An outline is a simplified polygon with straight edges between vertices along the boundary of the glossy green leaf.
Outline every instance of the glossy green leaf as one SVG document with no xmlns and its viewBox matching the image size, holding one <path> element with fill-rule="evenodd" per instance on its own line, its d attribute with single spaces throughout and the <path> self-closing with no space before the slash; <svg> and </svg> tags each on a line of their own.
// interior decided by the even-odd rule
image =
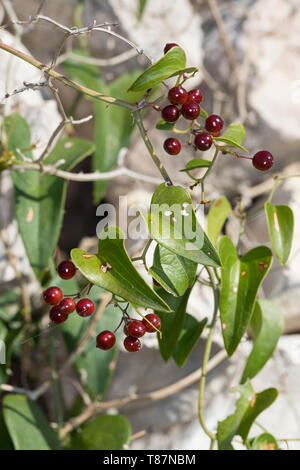
<svg viewBox="0 0 300 470">
<path fill-rule="evenodd" d="M 273 250 L 281 265 L 285 265 L 289 257 L 292 247 L 294 224 L 294 217 L 292 209 L 288 206 L 284 205 L 273 206 L 269 201 L 265 205 L 265 210 L 267 221 L 269 234 Z"/>
<path fill-rule="evenodd" d="M 160 83 L 164 80 L 172 76 L 178 72 L 181 73 L 181 70 L 185 68 L 186 64 L 186 56 L 184 50 L 177 46 L 170 49 L 162 58 L 152 65 L 141 74 L 134 82 L 130 87 L 128 91 L 144 91 L 151 88 Z"/>
<path fill-rule="evenodd" d="M 278 341 L 283 331 L 283 319 L 280 311 L 274 303 L 266 299 L 261 299 L 256 302 L 254 310 L 252 315 L 250 324 L 253 338 L 253 348 L 247 360 L 241 381 L 242 384 L 249 378 L 253 378 L 263 367 L 272 355 L 276 347 Z"/>
<path fill-rule="evenodd" d="M 207 322 L 207 318 L 205 318 L 199 322 L 196 318 L 186 313 L 185 321 L 182 329 L 179 336 L 175 349 L 173 353 L 173 357 L 176 363 L 181 368 L 185 363 L 191 352 L 197 343 L 204 329 Z"/>
<path fill-rule="evenodd" d="M 227 144 L 232 147 L 238 148 L 246 152 L 249 152 L 246 148 L 241 145 L 245 137 L 245 129 L 243 125 L 239 124 L 231 124 L 228 129 L 222 136 L 214 138 L 214 141 L 221 142 L 223 142 Z"/>
<path fill-rule="evenodd" d="M 246 440 L 251 427 L 257 416 L 272 404 L 276 398 L 278 394 L 277 390 L 273 388 L 268 389 L 256 394 L 250 382 L 247 382 L 246 384 L 233 388 L 231 392 L 237 392 L 241 395 L 237 401 L 234 413 L 218 423 L 217 434 L 218 446 L 220 450 L 226 450 L 230 449 L 232 440 L 236 435 L 240 435 L 245 443 Z"/>
<path fill-rule="evenodd" d="M 197 264 L 185 258 L 179 256 L 164 247 L 160 245 L 157 245 L 154 253 L 153 266 L 149 270 L 149 272 L 156 281 L 164 287 L 164 289 L 176 296 L 182 296 L 188 287 L 191 287 L 195 279 Z"/>
<path fill-rule="evenodd" d="M 82 427 L 82 431 L 73 438 L 72 447 L 73 449 L 88 450 L 122 450 L 129 440 L 131 435 L 131 426 L 128 420 L 124 416 L 118 415 L 103 415 L 86 424 Z"/>
<path fill-rule="evenodd" d="M 172 123 L 164 121 L 165 120 L 160 120 L 156 125 L 156 129 L 165 131 L 168 130 L 172 131 L 176 123 Z"/>
<path fill-rule="evenodd" d="M 167 186 L 163 183 L 157 187 L 152 197 L 150 213 L 148 215 L 142 214 L 152 238 L 158 243 L 178 255 L 197 263 L 216 267 L 220 265 L 220 261 L 216 251 L 201 227 L 194 212 L 191 198 L 188 191 L 178 186 Z"/>
<path fill-rule="evenodd" d="M 59 442 L 49 425 L 40 407 L 24 395 L 18 394 L 7 394 L 3 400 L 3 409 L 4 419 L 10 436 L 16 450 L 54 450 L 60 447 Z"/>
<path fill-rule="evenodd" d="M 251 450 L 279 450 L 279 447 L 277 441 L 274 436 L 268 433 L 262 433 L 262 434 L 252 439 L 251 438 L 250 446 Z"/>
<path fill-rule="evenodd" d="M 67 186 L 66 181 L 55 176 L 40 173 L 36 171 L 27 171 L 23 173 L 15 171 L 11 173 L 14 185 L 15 195 L 16 218 L 28 258 L 37 278 L 41 279 L 45 270 L 48 266 L 58 239 L 62 223 Z M 65 161 L 60 165 L 60 169 L 69 171 L 78 163 L 94 151 L 94 144 L 87 140 L 74 138 L 66 138 L 59 141 L 44 161 L 44 165 L 53 164 L 62 159 Z M 19 148 L 28 158 L 32 158 L 31 152 L 26 150 L 31 146 L 30 129 L 25 119 L 18 115 L 12 115 L 4 118 L 8 150 L 15 152 Z M 17 156 L 17 161 L 22 161 L 21 157 Z"/>
<path fill-rule="evenodd" d="M 222 325 L 222 330 L 225 348 L 229 356 L 233 354 L 240 342 L 248 326 L 254 306 L 258 290 L 263 280 L 271 267 L 272 261 L 272 254 L 269 248 L 263 246 L 255 248 L 239 259 L 233 242 L 227 237 L 222 237 L 219 246 L 219 252 L 221 261 L 223 266 L 221 276 L 220 312 Z"/>
<path fill-rule="evenodd" d="M 222 196 L 216 200 L 210 207 L 207 219 L 207 231 L 208 235 L 214 246 L 218 245 L 217 244 L 217 240 L 225 222 L 228 216 L 232 211 L 231 204 L 225 196 Z"/>
<path fill-rule="evenodd" d="M 185 168 L 180 170 L 181 172 L 185 172 L 200 168 L 206 168 L 210 166 L 211 166 L 211 162 L 212 161 L 200 158 L 199 159 L 195 159 L 191 160 L 187 163 Z"/>
<path fill-rule="evenodd" d="M 71 257 L 76 266 L 85 277 L 92 283 L 126 300 L 135 306 L 139 307 L 150 308 L 160 311 L 169 311 L 168 306 L 148 285 L 138 272 L 129 257 L 125 249 L 124 242 L 124 233 L 117 227 L 108 227 L 103 231 L 99 240 L 98 251 L 98 255 L 93 255 L 80 249 L 73 249 L 71 252 Z"/>
</svg>

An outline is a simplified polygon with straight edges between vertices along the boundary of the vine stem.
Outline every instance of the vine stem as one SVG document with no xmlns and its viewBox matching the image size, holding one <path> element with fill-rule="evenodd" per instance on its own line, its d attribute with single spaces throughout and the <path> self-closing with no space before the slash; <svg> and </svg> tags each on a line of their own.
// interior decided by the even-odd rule
<svg viewBox="0 0 300 470">
<path fill-rule="evenodd" d="M 204 396 L 206 380 L 207 367 L 211 351 L 212 343 L 213 338 L 216 325 L 217 317 L 219 302 L 219 291 L 218 287 L 215 282 L 213 274 L 210 268 L 206 267 L 207 272 L 209 276 L 212 285 L 214 296 L 214 307 L 213 318 L 210 327 L 210 331 L 206 343 L 203 359 L 202 368 L 202 372 L 199 385 L 199 397 L 198 404 L 199 420 L 203 430 L 209 436 L 211 440 L 210 449 L 213 450 L 216 439 L 216 435 L 209 430 L 206 425 L 204 417 Z"/>
</svg>

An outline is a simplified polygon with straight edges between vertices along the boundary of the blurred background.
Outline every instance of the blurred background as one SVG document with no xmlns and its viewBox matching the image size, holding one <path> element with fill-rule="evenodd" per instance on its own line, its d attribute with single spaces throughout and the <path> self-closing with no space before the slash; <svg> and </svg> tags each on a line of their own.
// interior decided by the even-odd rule
<svg viewBox="0 0 300 470">
<path fill-rule="evenodd" d="M 225 194 L 235 208 L 242 201 L 244 207 L 254 209 L 264 204 L 273 174 L 299 174 L 300 116 L 300 62 L 299 58 L 300 0 L 175 0 L 171 2 L 127 0 L 45 0 L 42 13 L 68 26 L 108 22 L 118 22 L 114 30 L 134 42 L 154 60 L 161 58 L 165 43 L 176 42 L 186 51 L 188 65 L 197 66 L 199 70 L 187 87 L 199 86 L 204 95 L 203 106 L 209 113 L 220 114 L 228 125 L 233 122 L 243 123 L 246 129 L 245 145 L 252 154 L 261 149 L 267 149 L 274 155 L 275 163 L 271 171 L 266 173 L 256 171 L 248 161 L 223 157 L 219 159 L 214 175 L 208 180 L 206 190 L 210 200 Z M 260 294 L 276 301 L 285 318 L 285 332 L 273 357 L 253 382 L 256 389 L 271 386 L 278 387 L 280 394 L 278 400 L 261 418 L 261 422 L 279 438 L 300 437 L 299 375 L 300 361 L 300 200 L 299 179 L 288 179 L 275 194 L 274 203 L 291 205 L 295 215 L 295 234 L 293 250 L 289 263 L 283 269 L 275 262 Z M 127 167 L 148 175 L 158 176 L 141 139 L 136 133 L 128 115 L 118 115 L 118 109 L 107 112 L 104 105 L 97 105 L 70 88 L 57 84 L 65 111 L 77 119 L 94 113 L 96 118 L 71 130 L 73 134 L 96 141 L 96 156 L 84 160 L 74 171 L 106 171 L 114 167 L 122 154 Z M 207 439 L 201 430 L 197 418 L 197 401 L 198 387 L 197 383 L 154 403 L 150 400 L 107 410 L 111 413 L 120 412 L 130 420 L 134 433 L 144 432 L 129 445 L 133 449 L 194 449 L 207 447 Z M 123 177 L 103 184 L 69 182 L 63 225 L 56 254 L 61 259 L 77 246 L 91 251 L 97 244 L 95 230 L 99 219 L 96 215 L 96 208 L 101 201 L 117 205 L 119 195 L 127 195 L 130 204 L 148 203 L 155 186 Z M 58 70 L 81 81 L 80 70 L 87 66 L 96 67 L 99 87 L 122 99 L 125 84 L 147 65 L 144 57 L 115 37 L 96 32 L 72 41 L 72 46 L 63 51 Z M 111 367 L 116 371 L 105 399 L 119 398 L 129 394 L 149 392 L 176 382 L 199 368 L 203 344 L 199 343 L 182 369 L 171 363 L 163 364 L 154 338 L 135 356 L 122 351 Z M 231 412 L 234 399 L 229 393 L 230 386 L 236 385 L 251 345 L 246 338 L 234 357 L 215 368 L 209 376 L 205 400 L 208 427 L 214 428 L 217 422 Z M 59 122 L 57 106 L 48 89 L 15 95 L 1 105 L 1 116 L 16 111 L 25 116 L 32 128 L 33 139 L 45 143 Z M 46 64 L 50 63 L 64 35 L 52 25 L 41 21 L 34 25 L 10 27 L 0 32 L 1 40 L 22 49 Z M 35 311 L 40 310 L 40 289 L 27 260 L 14 216 L 12 187 L 8 175 L 4 175 L 0 200 L 1 219 L 16 257 L 18 269 L 24 277 Z M 0 51 L 0 96 L 21 86 L 24 80 L 33 82 L 41 78 L 40 72 Z M 161 146 L 166 134 L 154 129 L 159 117 L 154 110 L 145 115 L 145 124 L 152 142 L 175 182 L 187 184 L 185 174 L 177 172 L 191 157 L 183 152 L 178 159 L 167 155 Z M 10 19 L 26 20 L 35 12 L 39 4 L 37 0 L 1 0 L 0 5 L 0 20 L 4 24 Z M 247 224 L 243 245 L 244 252 L 259 244 L 269 244 L 264 215 L 260 214 Z M 8 262 L 6 250 L 0 240 L 0 295 L 19 287 L 16 272 Z M 198 319 L 210 314 L 212 301 L 205 287 L 199 285 L 192 296 L 187 310 Z M 97 60 L 89 64 L 83 61 L 78 68 L 77 50 L 84 47 Z M 67 410 L 74 405 L 76 394 L 65 380 L 64 389 Z M 232 237 L 237 239 L 239 228 L 235 219 L 229 220 L 224 230 Z M 23 386 L 19 361 L 9 380 Z M 30 383 L 37 387 L 44 379 L 43 374 L 35 374 Z M 138 242 L 129 242 L 128 247 L 132 255 L 142 247 Z M 213 353 L 221 349 L 221 335 L 219 331 Z M 62 350 L 60 360 L 64 360 L 68 351 Z M 2 306 L 2 316 L 7 313 L 7 307 Z M 297 443 L 289 443 L 290 448 L 297 448 Z M 50 415 L 54 412 L 51 407 L 45 411 Z M 200 199 L 196 190 L 192 197 Z M 48 390 L 49 401 L 54 398 Z M 43 340 L 46 348 L 47 332 Z M 45 407 L 45 396 L 40 403 Z"/>
</svg>

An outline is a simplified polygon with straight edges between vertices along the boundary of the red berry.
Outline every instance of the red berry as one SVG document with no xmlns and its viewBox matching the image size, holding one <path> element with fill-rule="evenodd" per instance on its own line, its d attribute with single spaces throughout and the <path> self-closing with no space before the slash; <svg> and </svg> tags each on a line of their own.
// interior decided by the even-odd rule
<svg viewBox="0 0 300 470">
<path fill-rule="evenodd" d="M 75 310 L 76 306 L 76 305 L 75 301 L 71 298 L 65 298 L 60 302 L 59 307 L 62 313 L 70 314 L 71 313 Z"/>
<path fill-rule="evenodd" d="M 141 337 L 146 333 L 146 329 L 145 326 L 142 321 L 138 320 L 131 320 L 126 327 L 127 335 L 130 336 L 137 338 Z"/>
<path fill-rule="evenodd" d="M 167 122 L 174 122 L 178 119 L 179 115 L 179 111 L 177 107 L 174 105 L 169 105 L 164 108 L 163 109 L 161 115 L 162 113 L 162 118 Z"/>
<path fill-rule="evenodd" d="M 46 303 L 50 305 L 58 305 L 61 301 L 63 297 L 63 294 L 60 288 L 55 286 L 52 286 L 43 292 L 43 296 Z"/>
<path fill-rule="evenodd" d="M 83 317 L 86 317 L 92 315 L 95 309 L 95 305 L 94 304 L 90 299 L 86 298 L 80 300 L 79 301 L 76 306 L 76 310 L 79 315 Z"/>
<path fill-rule="evenodd" d="M 156 332 L 156 330 L 157 329 L 159 330 L 161 327 L 161 321 L 159 317 L 155 314 L 152 313 L 148 314 L 147 314 L 145 318 L 148 320 L 143 319 L 143 322 L 145 326 L 147 332 L 151 333 L 152 332 Z M 156 327 L 157 328 L 155 329 L 154 327 L 150 325 L 150 323 Z"/>
<path fill-rule="evenodd" d="M 206 130 L 212 133 L 215 133 L 221 131 L 224 123 L 222 118 L 220 116 L 216 115 L 210 115 L 206 120 L 205 126 Z"/>
<path fill-rule="evenodd" d="M 274 160 L 273 156 L 270 152 L 265 150 L 261 150 L 254 155 L 252 161 L 254 167 L 259 170 L 264 171 L 268 170 L 273 166 Z"/>
<path fill-rule="evenodd" d="M 176 86 L 172 88 L 171 88 L 168 93 L 168 98 L 171 103 L 176 105 L 180 105 L 184 104 L 187 100 L 188 98 L 188 94 L 186 90 L 182 87 L 180 86 Z"/>
<path fill-rule="evenodd" d="M 164 48 L 164 54 L 165 54 L 171 49 L 174 47 L 178 47 L 178 44 L 174 43 L 167 43 Z"/>
<path fill-rule="evenodd" d="M 166 139 L 163 146 L 164 146 L 164 150 L 169 154 L 172 155 L 176 155 L 180 153 L 181 148 L 181 144 L 178 139 L 174 138 L 169 138 L 167 139 Z"/>
<path fill-rule="evenodd" d="M 62 261 L 57 268 L 58 273 L 61 278 L 67 280 L 67 279 L 71 279 L 75 275 L 76 271 L 76 268 L 73 262 L 68 260 L 64 261 Z"/>
<path fill-rule="evenodd" d="M 127 351 L 132 352 L 136 352 L 140 350 L 141 348 L 141 343 L 139 339 L 131 336 L 127 336 L 124 340 L 124 346 Z"/>
<path fill-rule="evenodd" d="M 203 96 L 200 90 L 198 89 L 194 89 L 188 92 L 188 96 L 187 101 L 194 101 L 198 103 L 199 105 L 202 102 Z"/>
<path fill-rule="evenodd" d="M 60 324 L 64 322 L 68 319 L 68 314 L 61 311 L 59 306 L 55 306 L 51 308 L 49 316 L 50 316 L 51 321 L 57 324 Z"/>
<path fill-rule="evenodd" d="M 196 135 L 194 142 L 195 146 L 200 150 L 204 151 L 208 150 L 211 146 L 213 142 L 212 136 L 209 134 L 204 132 Z"/>
<path fill-rule="evenodd" d="M 114 333 L 108 330 L 105 330 L 98 334 L 96 338 L 96 347 L 103 350 L 108 350 L 112 348 L 115 344 L 116 340 Z"/>
<path fill-rule="evenodd" d="M 185 118 L 189 120 L 193 120 L 197 118 L 199 116 L 200 112 L 200 107 L 198 103 L 194 101 L 189 101 L 184 104 L 183 105 L 181 110 L 182 114 Z"/>
</svg>

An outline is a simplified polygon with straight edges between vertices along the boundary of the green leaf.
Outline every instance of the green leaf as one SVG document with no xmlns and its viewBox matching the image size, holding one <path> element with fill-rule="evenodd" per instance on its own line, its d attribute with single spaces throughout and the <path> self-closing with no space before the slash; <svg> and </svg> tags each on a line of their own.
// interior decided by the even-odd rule
<svg viewBox="0 0 300 470">
<path fill-rule="evenodd" d="M 184 50 L 177 46 L 170 49 L 162 58 L 152 65 L 141 74 L 134 82 L 130 87 L 128 91 L 144 91 L 151 88 L 160 83 L 164 80 L 178 73 L 180 74 L 182 69 L 184 69 L 186 65 L 186 56 Z"/>
<path fill-rule="evenodd" d="M 220 312 L 222 325 L 222 330 L 225 348 L 229 356 L 233 354 L 240 342 L 248 326 L 250 320 L 258 290 L 263 280 L 271 267 L 272 261 L 272 254 L 269 248 L 263 246 L 255 248 L 239 259 L 233 242 L 227 237 L 222 237 L 219 246 L 219 252 L 221 261 L 223 266 L 221 276 Z"/>
<path fill-rule="evenodd" d="M 219 450 L 230 450 L 231 442 L 235 435 L 240 435 L 245 443 L 251 427 L 258 415 L 272 404 L 277 397 L 278 393 L 276 389 L 271 388 L 257 394 L 256 395 L 250 382 L 247 382 L 246 384 L 233 388 L 232 392 L 240 392 L 240 397 L 237 402 L 235 412 L 219 423 L 218 421 L 217 436 Z"/>
<path fill-rule="evenodd" d="M 216 251 L 201 227 L 194 212 L 191 198 L 188 192 L 180 186 L 167 186 L 163 183 L 157 187 L 152 197 L 151 204 L 150 213 L 146 215 L 142 213 L 151 236 L 158 243 L 178 255 L 197 263 L 215 267 L 220 266 L 220 261 Z"/>
<path fill-rule="evenodd" d="M 274 436 L 268 433 L 262 433 L 262 434 L 252 439 L 250 444 L 251 450 L 279 450 L 279 447 L 277 442 Z"/>
<path fill-rule="evenodd" d="M 292 209 L 288 206 L 284 205 L 273 206 L 270 202 L 265 202 L 265 210 L 267 221 L 269 234 L 273 250 L 281 265 L 285 265 L 289 257 L 292 245 L 294 225 L 294 217 Z"/>
<path fill-rule="evenodd" d="M 122 450 L 129 441 L 131 434 L 131 426 L 128 420 L 124 416 L 118 415 L 103 415 L 84 425 L 82 428 L 82 432 L 73 438 L 72 447 L 73 449 L 88 450 Z"/>
<path fill-rule="evenodd" d="M 169 77 L 170 78 L 178 75 L 182 75 L 185 74 L 185 75 L 189 74 L 193 77 L 198 70 L 198 68 L 196 67 L 187 67 L 180 70 L 178 70 Z"/>
<path fill-rule="evenodd" d="M 202 333 L 207 322 L 207 318 L 205 318 L 199 322 L 196 318 L 188 314 L 186 314 L 184 325 L 179 336 L 175 349 L 173 353 L 173 357 L 176 363 L 180 367 L 182 367 L 186 361 L 192 350 L 195 346 L 199 338 Z"/>
<path fill-rule="evenodd" d="M 168 130 L 172 131 L 176 123 L 172 123 L 164 121 L 165 120 L 160 120 L 156 125 L 156 129 L 160 130 L 164 130 L 164 131 Z"/>
<path fill-rule="evenodd" d="M 40 407 L 24 395 L 18 394 L 7 394 L 3 400 L 3 412 L 5 421 L 7 428 L 16 450 L 52 450 L 59 449 L 60 445 L 58 440 L 52 431 Z"/>
<path fill-rule="evenodd" d="M 8 433 L 6 426 L 4 421 L 2 412 L 1 411 L 0 418 L 0 450 L 14 450 L 13 444 Z"/>
<path fill-rule="evenodd" d="M 222 196 L 216 200 L 210 207 L 207 219 L 207 231 L 208 235 L 214 246 L 216 246 L 218 237 L 228 216 L 232 211 L 231 204 L 225 196 Z"/>
<path fill-rule="evenodd" d="M 195 159 L 191 160 L 187 163 L 185 168 L 180 170 L 181 172 L 185 172 L 193 170 L 199 168 L 203 168 L 211 166 L 211 162 L 212 161 L 200 158 L 199 159 Z"/>
<path fill-rule="evenodd" d="M 261 299 L 256 302 L 254 310 L 252 315 L 250 324 L 253 338 L 253 348 L 247 360 L 241 379 L 241 383 L 244 383 L 248 378 L 252 378 L 261 370 L 273 353 L 276 347 L 278 341 L 283 331 L 283 319 L 280 311 L 274 303 L 265 299 Z"/>
<path fill-rule="evenodd" d="M 201 107 L 200 110 L 200 115 L 203 119 L 207 119 L 208 115 L 209 116 L 208 112 L 203 109 L 203 107 Z"/>
<path fill-rule="evenodd" d="M 62 223 L 66 192 L 66 181 L 55 176 L 42 174 L 36 171 L 27 171 L 23 173 L 15 171 L 11 173 L 14 185 L 15 195 L 16 218 L 28 258 L 37 278 L 41 279 L 45 270 L 48 266 L 58 239 Z M 64 162 L 59 169 L 68 171 L 94 151 L 94 144 L 86 140 L 74 138 L 67 138 L 59 141 L 44 161 L 45 165 L 57 163 L 62 158 Z M 5 117 L 4 122 L 7 138 L 8 150 L 15 152 L 19 148 L 28 158 L 32 158 L 31 152 L 26 150 L 31 146 L 30 129 L 25 119 L 18 115 Z M 22 162 L 21 157 L 16 155 L 18 161 Z"/>
<path fill-rule="evenodd" d="M 157 245 L 154 253 L 153 266 L 149 270 L 149 272 L 156 281 L 163 286 L 165 290 L 176 296 L 182 296 L 188 287 L 191 287 L 195 279 L 197 264 L 185 258 L 179 256 L 160 245 Z"/>
<path fill-rule="evenodd" d="M 140 22 L 144 13 L 145 8 L 147 3 L 147 0 L 137 0 L 138 2 L 138 19 Z"/>
<path fill-rule="evenodd" d="M 219 137 L 215 137 L 214 140 L 215 141 L 223 142 L 229 145 L 229 146 L 238 148 L 248 153 L 247 149 L 241 145 L 245 137 L 245 129 L 243 125 L 239 124 L 230 124 L 229 129 L 226 133 Z"/>
<path fill-rule="evenodd" d="M 80 249 L 73 249 L 71 252 L 71 257 L 76 266 L 87 279 L 92 283 L 126 300 L 135 306 L 154 309 L 160 311 L 170 311 L 165 302 L 152 290 L 140 275 L 131 261 L 125 249 L 124 242 L 124 233 L 117 227 L 109 227 L 104 230 L 100 236 L 97 255 L 93 255 Z"/>
</svg>

